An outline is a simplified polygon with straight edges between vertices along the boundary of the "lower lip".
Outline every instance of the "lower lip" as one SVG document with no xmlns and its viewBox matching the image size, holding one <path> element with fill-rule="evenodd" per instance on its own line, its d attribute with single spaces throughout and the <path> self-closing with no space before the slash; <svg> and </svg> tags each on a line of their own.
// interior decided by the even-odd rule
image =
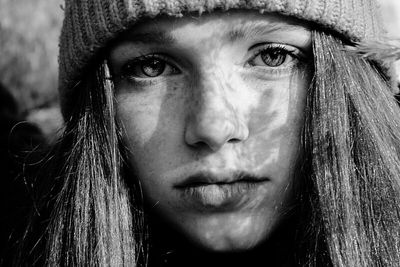
<svg viewBox="0 0 400 267">
<path fill-rule="evenodd" d="M 203 211 L 226 211 L 239 208 L 244 206 L 254 198 L 254 195 L 261 185 L 265 184 L 265 181 L 257 182 L 240 182 L 221 184 L 210 184 L 191 186 L 186 187 L 181 189 L 186 204 L 193 208 Z"/>
</svg>

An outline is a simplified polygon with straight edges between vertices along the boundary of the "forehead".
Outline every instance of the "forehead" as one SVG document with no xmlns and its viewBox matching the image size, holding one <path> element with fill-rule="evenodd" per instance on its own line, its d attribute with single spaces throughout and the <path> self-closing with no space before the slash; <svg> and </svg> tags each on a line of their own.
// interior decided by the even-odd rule
<svg viewBox="0 0 400 267">
<path fill-rule="evenodd" d="M 177 43 L 190 43 L 196 40 L 207 39 L 218 40 L 230 42 L 234 42 L 238 40 L 249 39 L 268 36 L 271 38 L 278 35 L 280 39 L 284 34 L 284 39 L 289 43 L 301 46 L 306 46 L 305 42 L 309 42 L 310 32 L 310 25 L 306 22 L 290 17 L 269 13 L 261 14 L 255 11 L 231 11 L 229 12 L 216 12 L 195 17 L 187 15 L 181 18 L 162 17 L 139 23 L 122 35 L 120 40 L 144 44 L 154 44 L 169 45 Z"/>
</svg>

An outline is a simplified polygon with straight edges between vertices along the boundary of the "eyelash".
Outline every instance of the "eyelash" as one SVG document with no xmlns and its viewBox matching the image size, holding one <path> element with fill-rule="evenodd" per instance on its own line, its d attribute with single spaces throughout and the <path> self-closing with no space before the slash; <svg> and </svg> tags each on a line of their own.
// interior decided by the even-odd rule
<svg viewBox="0 0 400 267">
<path fill-rule="evenodd" d="M 277 44 L 265 43 L 263 44 L 255 45 L 250 50 L 256 49 L 255 50 L 249 60 L 246 60 L 245 67 L 258 69 L 261 73 L 267 73 L 271 75 L 278 75 L 290 73 L 291 69 L 304 60 L 304 57 L 299 49 L 283 44 Z M 174 63 L 171 63 L 171 58 L 167 55 L 154 53 L 152 54 L 142 55 L 132 59 L 125 63 L 121 69 L 121 75 L 119 75 L 120 79 L 136 83 L 140 83 L 148 85 L 152 85 L 164 77 L 165 68 L 169 69 L 171 75 L 173 75 L 182 73 Z M 139 77 L 134 74 L 136 68 L 141 68 L 142 73 L 143 71 L 144 62 L 153 60 L 153 63 L 158 61 L 165 65 L 162 73 L 153 77 L 146 74 L 143 74 L 148 77 Z M 278 66 L 256 65 L 254 63 L 258 56 L 261 56 L 263 52 L 268 52 L 269 54 L 282 55 L 285 57 L 283 63 Z M 290 63 L 285 63 L 287 60 L 287 56 L 294 58 Z"/>
<path fill-rule="evenodd" d="M 293 68 L 297 63 L 301 63 L 303 61 L 304 57 L 301 52 L 301 51 L 293 47 L 282 44 L 273 44 L 269 43 L 267 44 L 263 44 L 252 46 L 257 48 L 253 56 L 248 60 L 246 65 L 249 67 L 254 67 L 263 69 L 263 71 L 280 72 L 284 72 L 289 70 Z M 282 63 L 278 66 L 269 66 L 267 65 L 263 66 L 252 64 L 257 57 L 262 55 L 263 52 L 267 52 L 270 54 L 280 55 L 285 57 Z M 293 59 L 291 62 L 287 63 L 287 55 Z"/>
<path fill-rule="evenodd" d="M 164 73 L 165 69 L 169 69 L 172 74 L 179 74 L 180 70 L 174 65 L 176 64 L 170 63 L 171 59 L 167 55 L 154 53 L 154 54 L 141 55 L 141 56 L 134 58 L 130 60 L 122 66 L 121 71 L 120 79 L 126 79 L 133 82 L 150 82 L 155 79 L 160 78 L 162 73 Z M 157 61 L 162 63 L 164 67 L 161 74 L 153 77 L 150 76 L 144 73 L 145 77 L 139 77 L 135 76 L 134 72 L 134 68 L 141 68 L 143 72 L 144 63 L 152 61 L 153 59 L 153 63 Z"/>
</svg>

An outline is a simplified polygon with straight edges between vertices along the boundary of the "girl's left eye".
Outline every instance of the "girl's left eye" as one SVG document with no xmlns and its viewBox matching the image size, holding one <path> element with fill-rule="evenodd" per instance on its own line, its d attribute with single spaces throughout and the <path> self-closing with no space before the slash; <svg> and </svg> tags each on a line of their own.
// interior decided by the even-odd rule
<svg viewBox="0 0 400 267">
<path fill-rule="evenodd" d="M 148 79 L 155 78 L 161 76 L 168 76 L 173 75 L 181 73 L 175 66 L 167 62 L 167 60 L 160 56 L 153 55 L 141 56 L 143 57 L 136 58 L 123 65 L 122 70 L 122 76 L 128 78 Z"/>
<path fill-rule="evenodd" d="M 282 45 L 267 44 L 262 46 L 261 48 L 257 50 L 255 54 L 247 63 L 251 66 L 264 66 L 268 67 L 275 68 L 286 65 L 290 63 L 299 58 L 299 52 L 294 48 L 289 48 L 288 46 Z"/>
</svg>

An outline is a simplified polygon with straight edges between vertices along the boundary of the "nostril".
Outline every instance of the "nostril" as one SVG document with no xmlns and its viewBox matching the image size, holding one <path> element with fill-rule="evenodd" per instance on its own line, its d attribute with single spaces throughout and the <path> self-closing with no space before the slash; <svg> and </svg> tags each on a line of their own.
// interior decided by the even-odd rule
<svg viewBox="0 0 400 267">
<path fill-rule="evenodd" d="M 211 139 L 198 140 L 197 142 L 188 142 L 188 145 L 193 148 L 196 149 L 202 150 L 205 149 L 205 150 L 210 149 L 214 151 L 216 151 L 221 148 L 224 144 L 228 143 L 233 144 L 240 143 L 242 140 L 238 138 L 232 138 L 226 141 L 220 142 L 219 142 L 215 140 Z"/>
<path fill-rule="evenodd" d="M 211 149 L 212 151 L 216 151 L 222 148 L 226 144 L 233 145 L 242 142 L 247 139 L 249 131 L 245 123 L 237 121 L 236 116 L 228 116 L 225 114 L 220 114 L 217 116 L 209 112 L 205 114 L 197 114 L 188 120 L 185 131 L 185 141 L 190 147 L 198 149 Z"/>
<path fill-rule="evenodd" d="M 238 143 L 242 141 L 243 140 L 241 140 L 237 138 L 233 138 L 227 141 L 230 143 Z"/>
<path fill-rule="evenodd" d="M 210 147 L 210 145 L 203 141 L 199 141 L 194 143 L 188 144 L 191 148 L 192 147 L 198 149 L 206 149 Z"/>
</svg>

